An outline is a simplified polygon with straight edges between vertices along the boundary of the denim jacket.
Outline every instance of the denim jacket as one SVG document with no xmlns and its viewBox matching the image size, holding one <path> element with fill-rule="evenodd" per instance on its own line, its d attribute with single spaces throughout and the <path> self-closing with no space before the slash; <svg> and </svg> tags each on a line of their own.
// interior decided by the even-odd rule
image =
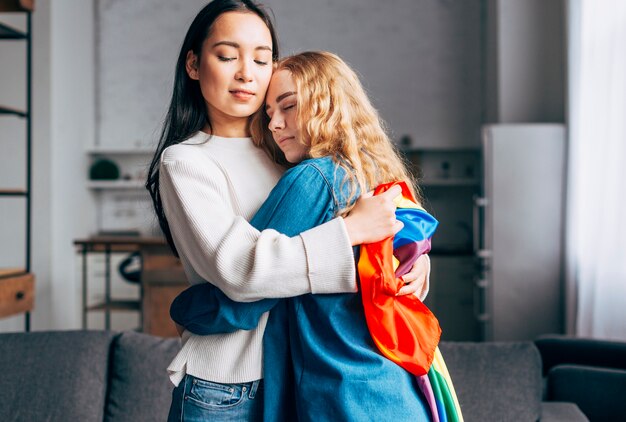
<svg viewBox="0 0 626 422">
<path fill-rule="evenodd" d="M 193 333 L 202 335 L 254 328 L 263 312 L 271 311 L 264 337 L 265 420 L 272 421 L 297 419 L 306 421 L 342 420 L 351 421 L 372 420 L 417 421 L 430 419 L 414 377 L 380 354 L 372 340 L 366 324 L 360 294 L 304 295 L 288 299 L 268 299 L 250 303 L 239 303 L 232 301 L 210 283 L 191 286 L 176 298 L 171 308 L 172 319 Z M 291 237 L 332 219 L 357 197 L 349 198 L 351 183 L 345 183 L 345 170 L 335 164 L 331 157 L 306 160 L 286 172 L 250 223 L 259 230 L 272 228 Z"/>
<path fill-rule="evenodd" d="M 289 170 L 284 174 L 250 222 L 257 230 L 273 229 L 288 236 L 295 236 L 332 219 L 347 205 L 346 200 L 350 184 L 344 184 L 342 194 L 338 198 L 335 192 L 334 181 L 342 182 L 346 171 L 336 166 L 330 157 L 306 160 Z M 210 283 L 192 285 L 181 293 L 173 302 L 170 309 L 170 316 L 177 323 L 194 334 L 203 335 L 232 332 L 240 329 L 249 330 L 256 327 L 262 314 L 270 310 L 278 303 L 279 299 L 267 299 L 255 302 L 240 303 L 232 300 Z"/>
</svg>

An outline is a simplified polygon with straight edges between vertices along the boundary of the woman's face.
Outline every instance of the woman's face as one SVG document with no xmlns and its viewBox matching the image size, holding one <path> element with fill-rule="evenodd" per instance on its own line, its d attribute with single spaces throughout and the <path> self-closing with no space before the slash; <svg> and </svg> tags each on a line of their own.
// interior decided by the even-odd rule
<svg viewBox="0 0 626 422">
<path fill-rule="evenodd" d="M 191 79 L 198 80 L 202 94 L 205 100 L 212 125 L 228 124 L 236 120 L 246 119 L 259 109 L 263 102 L 272 73 L 272 39 L 268 26 L 254 13 L 228 12 L 219 16 L 213 24 L 209 35 L 203 44 L 200 56 L 196 56 L 190 51 L 187 57 L 187 72 Z"/>
<path fill-rule="evenodd" d="M 290 163 L 297 163 L 303 160 L 307 156 L 309 148 L 301 142 L 300 131 L 297 125 L 296 119 L 297 101 L 297 87 L 290 72 L 284 69 L 275 72 L 271 79 L 271 83 L 267 92 L 266 105 L 266 112 L 270 119 L 269 128 L 272 133 L 274 140 L 285 156 Z"/>
</svg>

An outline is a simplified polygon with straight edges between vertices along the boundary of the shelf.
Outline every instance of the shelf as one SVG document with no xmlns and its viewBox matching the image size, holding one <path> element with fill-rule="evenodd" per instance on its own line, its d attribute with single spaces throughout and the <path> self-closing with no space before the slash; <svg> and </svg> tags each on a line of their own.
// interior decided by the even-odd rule
<svg viewBox="0 0 626 422">
<path fill-rule="evenodd" d="M 7 39 L 18 40 L 27 38 L 27 34 L 19 30 L 2 23 L 0 23 L 0 39 Z"/>
<path fill-rule="evenodd" d="M 28 194 L 25 190 L 21 189 L 0 189 L 0 196 L 13 196 L 18 197 L 22 196 L 26 197 Z"/>
<path fill-rule="evenodd" d="M 421 186 L 474 186 L 479 187 L 481 182 L 477 179 L 465 178 L 429 178 L 425 178 L 417 182 Z"/>
<path fill-rule="evenodd" d="M 35 0 L 0 0 L 0 12 L 25 12 L 30 11 L 30 12 L 34 11 L 34 6 Z"/>
<path fill-rule="evenodd" d="M 11 277 L 21 276 L 27 274 L 26 270 L 23 268 L 0 268 L 0 279 Z"/>
<path fill-rule="evenodd" d="M 139 311 L 141 308 L 141 304 L 139 300 L 111 300 L 108 305 L 104 303 L 95 304 L 87 307 L 87 311 L 104 311 L 108 310 L 123 311 Z"/>
<path fill-rule="evenodd" d="M 432 153 L 478 153 L 482 150 L 480 146 L 473 147 L 469 146 L 458 147 L 446 146 L 437 147 L 437 146 L 426 147 L 422 147 L 414 146 L 416 147 L 402 148 L 401 150 L 404 154 L 411 155 L 411 154 Z"/>
<path fill-rule="evenodd" d="M 460 250 L 451 249 L 449 250 L 445 249 L 441 249 L 433 248 L 428 254 L 432 257 L 442 256 L 451 257 L 471 257 L 475 256 L 475 252 L 471 250 L 459 249 Z"/>
<path fill-rule="evenodd" d="M 136 148 L 114 147 L 94 147 L 88 149 L 87 153 L 91 155 L 147 155 L 155 153 L 155 148 L 150 148 L 140 147 Z"/>
<path fill-rule="evenodd" d="M 0 115 L 12 115 L 24 118 L 28 117 L 28 113 L 24 111 L 5 106 L 0 105 Z"/>
<path fill-rule="evenodd" d="M 87 188 L 96 190 L 115 189 L 122 190 L 127 189 L 143 189 L 145 186 L 143 181 L 133 180 L 91 180 L 87 182 Z"/>
</svg>

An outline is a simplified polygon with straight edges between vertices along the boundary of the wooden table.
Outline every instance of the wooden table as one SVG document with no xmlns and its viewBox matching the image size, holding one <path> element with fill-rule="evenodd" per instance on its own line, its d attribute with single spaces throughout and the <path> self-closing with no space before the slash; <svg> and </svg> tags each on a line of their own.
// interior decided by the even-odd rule
<svg viewBox="0 0 626 422">
<path fill-rule="evenodd" d="M 179 259 L 173 256 L 167 244 L 163 238 L 126 236 L 112 237 L 97 236 L 84 239 L 74 240 L 74 245 L 80 248 L 82 256 L 82 328 L 87 329 L 87 312 L 92 311 L 105 311 L 105 329 L 110 329 L 111 311 L 128 310 L 140 311 L 141 319 L 141 328 L 143 332 L 163 336 L 177 336 L 175 327 L 169 316 L 169 306 L 178 293 L 186 288 L 188 284 Z M 142 261 L 141 284 L 141 300 L 115 300 L 111 295 L 111 252 L 135 252 L 140 251 Z M 104 253 L 105 259 L 105 298 L 103 303 L 87 306 L 88 286 L 87 257 L 89 253 Z"/>
</svg>

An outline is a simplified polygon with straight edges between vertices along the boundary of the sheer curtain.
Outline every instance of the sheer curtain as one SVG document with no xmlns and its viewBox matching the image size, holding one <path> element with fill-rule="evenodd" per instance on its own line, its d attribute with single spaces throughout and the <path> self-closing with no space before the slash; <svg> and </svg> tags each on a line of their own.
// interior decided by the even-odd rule
<svg viewBox="0 0 626 422">
<path fill-rule="evenodd" d="M 568 4 L 569 26 L 568 35 L 568 104 L 569 148 L 566 258 L 568 298 L 577 297 L 577 306 L 568 309 L 568 315 L 577 335 L 601 338 L 626 340 L 626 0 L 570 0 Z"/>
</svg>

